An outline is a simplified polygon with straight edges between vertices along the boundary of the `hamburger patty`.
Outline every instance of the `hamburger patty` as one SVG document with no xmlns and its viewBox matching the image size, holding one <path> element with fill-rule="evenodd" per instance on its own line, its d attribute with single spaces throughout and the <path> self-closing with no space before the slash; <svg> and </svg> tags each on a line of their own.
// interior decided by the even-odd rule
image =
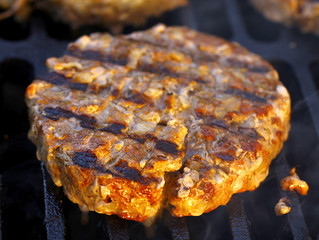
<svg viewBox="0 0 319 240">
<path fill-rule="evenodd" d="M 96 24 L 107 27 L 115 32 L 119 32 L 124 25 L 140 25 L 146 22 L 149 17 L 157 17 L 167 11 L 183 6 L 187 5 L 187 0 L 137 0 L 133 1 L 123 0 L 60 0 L 0 0 L 0 8 L 8 9 L 6 12 L 0 13 L 0 19 L 7 18 L 14 14 L 19 19 L 25 19 L 30 14 L 32 10 L 42 10 L 49 13 L 57 20 L 69 23 L 76 28 L 80 26 Z"/>
<path fill-rule="evenodd" d="M 288 26 L 292 26 L 296 25 L 304 32 L 312 32 L 319 35 L 319 4 L 318 0 L 251 0 L 252 4 L 266 16 L 269 19 L 273 21 L 283 23 Z"/>
<path fill-rule="evenodd" d="M 71 201 L 100 213 L 115 214 L 123 218 L 141 221 L 155 216 L 164 205 L 176 216 L 200 215 L 228 202 L 233 193 L 256 189 L 267 175 L 270 162 L 279 152 L 288 136 L 290 112 L 290 98 L 286 89 L 278 79 L 278 74 L 269 63 L 235 43 L 230 43 L 220 38 L 199 33 L 184 27 L 168 27 L 157 25 L 149 30 L 116 37 L 106 34 L 97 33 L 79 38 L 76 42 L 70 44 L 65 55 L 60 58 L 47 59 L 49 73 L 35 80 L 25 92 L 31 122 L 30 139 L 37 145 L 37 157 L 43 161 L 57 186 L 63 186 L 64 191 Z"/>
</svg>

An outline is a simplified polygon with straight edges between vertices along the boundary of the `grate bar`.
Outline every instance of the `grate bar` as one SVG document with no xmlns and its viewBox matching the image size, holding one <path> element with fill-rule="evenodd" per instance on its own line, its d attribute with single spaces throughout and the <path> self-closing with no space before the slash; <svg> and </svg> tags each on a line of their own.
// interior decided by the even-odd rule
<svg viewBox="0 0 319 240">
<path fill-rule="evenodd" d="M 319 110 L 318 112 L 319 100 L 318 91 L 316 91 L 316 88 L 313 81 L 308 67 L 307 66 L 303 66 L 302 68 L 295 65 L 292 67 L 294 67 L 299 83 L 304 99 L 308 107 L 311 116 L 313 120 L 312 122 L 315 128 L 317 136 L 319 137 Z"/>
<path fill-rule="evenodd" d="M 0 240 L 2 240 L 2 176 L 0 173 Z"/>
<path fill-rule="evenodd" d="M 198 29 L 198 25 L 196 21 L 196 19 L 194 15 L 193 8 L 194 10 L 192 2 L 193 1 L 189 1 L 188 5 L 183 8 L 184 14 L 182 14 L 182 22 L 188 27 L 194 29 Z"/>
<path fill-rule="evenodd" d="M 106 214 L 104 224 L 104 229 L 106 225 L 106 230 L 108 234 L 110 240 L 129 240 L 128 227 L 127 221 L 120 218 L 116 216 L 112 215 L 108 216 Z"/>
<path fill-rule="evenodd" d="M 232 32 L 233 37 L 231 38 L 235 40 L 240 39 L 243 41 L 249 41 L 250 40 L 244 24 L 243 19 L 240 15 L 239 9 L 238 2 L 233 0 L 227 0 L 223 3 L 225 4 L 225 8 L 227 11 L 227 17 L 231 26 Z"/>
<path fill-rule="evenodd" d="M 295 240 L 306 240 L 311 239 L 310 235 L 309 234 L 307 226 L 305 222 L 301 208 L 301 206 L 297 194 L 293 192 L 288 192 L 281 190 L 281 197 L 285 197 L 289 199 L 290 200 L 292 205 L 291 210 L 288 214 L 288 221 L 293 235 Z M 288 176 L 289 176 L 289 170 L 290 168 L 286 159 L 284 151 L 283 150 L 276 162 L 276 173 L 279 182 L 284 178 Z"/>
<path fill-rule="evenodd" d="M 16 42 L 0 39 L 0 62 L 6 59 L 11 58 L 17 58 L 25 60 L 31 63 L 34 68 L 34 72 L 37 77 L 47 71 L 46 63 L 46 59 L 50 57 L 56 56 L 60 56 L 65 50 L 68 43 L 69 42 L 60 40 L 58 41 L 51 38 L 46 34 L 46 32 L 43 20 L 33 16 L 31 26 L 31 32 L 30 37 L 25 40 Z M 29 50 L 32 49 L 32 51 Z"/>
<path fill-rule="evenodd" d="M 60 188 L 56 187 L 52 181 L 50 176 L 45 167 L 43 163 L 41 163 L 41 167 L 43 175 L 44 196 L 45 206 L 45 224 L 47 235 L 47 240 L 64 240 L 66 235 L 64 216 L 62 208 L 62 192 Z"/>
<path fill-rule="evenodd" d="M 251 239 L 249 231 L 249 227 L 248 225 L 246 213 L 245 213 L 242 201 L 239 195 L 235 194 L 237 195 L 233 195 L 231 199 L 227 205 L 227 210 L 231 227 L 233 238 L 233 239 L 238 240 L 247 240 Z"/>
<path fill-rule="evenodd" d="M 185 216 L 181 218 L 173 216 L 170 214 L 168 214 L 168 226 L 171 233 L 171 236 L 173 240 L 189 240 L 190 238 L 186 220 Z"/>
</svg>

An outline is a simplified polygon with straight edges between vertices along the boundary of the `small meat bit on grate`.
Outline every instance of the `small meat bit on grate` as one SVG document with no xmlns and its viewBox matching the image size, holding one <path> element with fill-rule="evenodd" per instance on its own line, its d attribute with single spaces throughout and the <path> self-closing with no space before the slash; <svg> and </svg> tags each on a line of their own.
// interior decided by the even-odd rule
<svg viewBox="0 0 319 240">
<path fill-rule="evenodd" d="M 276 203 L 275 210 L 276 216 L 281 216 L 286 214 L 290 212 L 291 210 L 291 203 L 289 199 L 284 197 L 285 198 L 281 198 L 277 204 Z"/>
<path fill-rule="evenodd" d="M 309 189 L 309 187 L 307 183 L 299 178 L 295 171 L 296 169 L 294 168 L 296 167 L 292 168 L 290 172 L 290 176 L 286 177 L 287 178 L 282 179 L 281 184 L 282 189 L 285 191 L 289 190 L 290 191 L 295 191 L 302 195 L 307 195 L 307 193 Z"/>
</svg>

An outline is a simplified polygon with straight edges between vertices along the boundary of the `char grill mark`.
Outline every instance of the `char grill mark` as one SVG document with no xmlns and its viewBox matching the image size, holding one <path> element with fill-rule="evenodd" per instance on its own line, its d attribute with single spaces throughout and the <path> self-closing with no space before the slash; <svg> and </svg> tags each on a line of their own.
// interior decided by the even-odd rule
<svg viewBox="0 0 319 240">
<path fill-rule="evenodd" d="M 134 140 L 139 143 L 144 144 L 146 140 L 144 137 L 142 137 L 134 135 L 128 135 L 129 138 Z"/>
<path fill-rule="evenodd" d="M 219 152 L 215 154 L 216 156 L 217 157 L 225 161 L 229 161 L 230 162 L 235 160 L 235 157 L 233 155 L 223 152 Z"/>
<path fill-rule="evenodd" d="M 97 122 L 95 118 L 90 116 L 84 115 L 85 114 L 79 115 L 75 114 L 72 112 L 68 110 L 63 109 L 59 107 L 55 108 L 50 107 L 46 107 L 44 110 L 44 115 L 45 117 L 54 121 L 58 121 L 61 118 L 66 118 L 68 119 L 73 117 L 79 120 L 80 122 L 81 127 L 89 129 L 95 129 L 95 125 Z"/>
<path fill-rule="evenodd" d="M 133 42 L 140 42 L 162 48 L 165 50 L 170 49 L 176 49 L 184 54 L 192 57 L 193 61 L 199 64 L 203 64 L 213 62 L 219 62 L 221 59 L 220 55 L 207 53 L 196 48 L 196 52 L 194 49 L 188 49 L 188 47 L 182 44 L 177 43 L 170 40 L 165 39 L 165 37 L 157 40 L 157 36 L 151 36 L 151 39 L 145 38 L 147 39 L 142 39 L 138 37 L 137 38 L 128 36 L 127 39 Z M 228 67 L 240 68 L 244 68 L 251 72 L 256 73 L 264 74 L 270 72 L 271 68 L 266 65 L 256 65 L 235 59 L 231 58 L 227 58 L 226 65 Z"/>
<path fill-rule="evenodd" d="M 177 148 L 178 146 L 178 145 L 170 141 L 166 140 L 159 140 L 156 144 L 155 148 L 169 154 L 177 154 L 179 152 Z"/>
<path fill-rule="evenodd" d="M 61 118 L 66 118 L 68 119 L 73 117 L 79 120 L 80 120 L 80 126 L 87 129 L 95 130 L 104 131 L 115 134 L 121 134 L 123 130 L 127 128 L 128 127 L 123 124 L 115 122 L 110 124 L 109 126 L 99 129 L 98 130 L 95 126 L 97 122 L 95 118 L 90 116 L 84 115 L 85 114 L 79 115 L 72 113 L 74 112 L 57 107 L 58 108 L 46 107 L 44 110 L 44 116 L 54 121 L 58 121 Z"/>
<path fill-rule="evenodd" d="M 160 40 L 156 39 L 152 41 L 153 40 L 143 39 L 137 39 L 129 37 L 126 37 L 127 40 L 134 43 L 143 43 L 149 45 L 150 45 L 163 49 L 163 51 L 167 51 L 167 49 L 174 49 L 179 51 L 186 55 L 190 56 L 193 60 L 194 62 L 201 63 L 213 62 L 217 62 L 220 60 L 220 56 L 216 54 L 208 54 L 205 52 L 201 52 L 187 49 L 184 45 L 180 45 L 176 43 L 172 43 L 172 42 L 168 43 L 163 39 Z"/>
<path fill-rule="evenodd" d="M 88 150 L 83 150 L 85 151 L 78 151 L 74 153 L 74 155 L 72 159 L 74 163 L 84 168 L 96 169 L 97 167 L 97 156 L 92 152 Z"/>
<path fill-rule="evenodd" d="M 103 62 L 107 62 L 123 66 L 127 65 L 129 58 L 128 54 L 131 47 L 147 47 L 150 51 L 154 50 L 169 54 L 171 51 L 166 48 L 165 44 L 144 41 L 140 41 L 122 38 L 121 40 L 115 40 L 111 39 L 111 43 L 108 48 L 104 53 L 103 49 L 87 50 L 86 49 L 82 50 L 75 46 L 74 45 L 69 48 L 67 53 L 72 56 L 79 57 L 85 59 L 95 60 Z M 175 46 L 176 50 L 192 59 L 192 62 L 199 66 L 205 64 L 212 62 L 219 62 L 221 66 L 235 68 L 244 68 L 251 72 L 264 74 L 272 70 L 271 68 L 265 65 L 256 66 L 252 64 L 234 59 L 227 59 L 226 63 L 220 62 L 220 56 L 216 54 L 208 54 L 202 51 L 196 52 L 189 51 L 183 47 Z M 171 70 L 169 65 L 166 65 L 162 62 L 157 62 L 156 59 L 154 63 L 144 62 L 142 61 L 136 65 L 134 71 L 139 71 L 157 74 L 159 75 L 168 76 L 175 78 L 184 78 L 189 80 L 193 80 L 200 84 L 204 84 L 208 82 L 201 77 L 192 77 L 188 74 L 179 73 Z M 118 51 L 113 51 L 112 48 L 124 48 L 125 50 L 120 52 Z"/>
<path fill-rule="evenodd" d="M 84 91 L 87 89 L 88 85 L 89 84 L 83 83 L 71 82 L 72 78 L 68 78 L 61 74 L 55 72 L 51 72 L 45 76 L 39 78 L 42 80 L 58 86 L 66 85 L 67 86 L 71 89 L 76 90 Z"/>
<path fill-rule="evenodd" d="M 148 140 L 156 142 L 158 141 L 157 137 L 151 134 L 146 134 L 142 136 L 134 135 L 128 135 L 129 138 L 135 140 L 136 142 L 144 144 L 146 140 L 147 141 Z"/>
<path fill-rule="evenodd" d="M 261 136 L 254 128 L 248 128 L 239 126 L 238 128 L 238 132 L 245 135 L 246 136 L 252 139 L 256 139 L 256 140 L 262 137 Z"/>
<path fill-rule="evenodd" d="M 147 97 L 141 93 L 137 92 L 130 91 L 125 94 L 124 100 L 138 104 L 145 104 L 147 101 Z"/>
<path fill-rule="evenodd" d="M 205 84 L 208 82 L 201 77 L 197 77 L 193 79 L 194 81 L 200 84 Z"/>
<path fill-rule="evenodd" d="M 67 84 L 70 81 L 61 74 L 59 74 L 55 72 L 49 72 L 49 73 L 39 78 L 42 79 L 44 81 L 51 83 L 55 85 L 57 85 L 59 86 Z"/>
<path fill-rule="evenodd" d="M 68 119 L 73 117 L 79 120 L 81 127 L 93 130 L 96 130 L 96 121 L 94 117 L 92 117 L 85 115 L 78 115 L 68 110 L 63 109 L 58 107 L 59 108 L 46 107 L 44 110 L 44 116 L 54 121 L 58 121 L 61 118 L 66 118 Z M 151 135 L 147 134 L 143 137 L 131 136 L 131 138 L 141 143 L 145 143 L 146 139 L 150 139 L 157 142 L 155 148 L 166 153 L 171 154 L 176 154 L 180 151 L 177 150 L 178 146 L 174 143 L 170 141 L 166 140 L 158 140 Z M 97 130 L 104 131 L 115 134 L 122 134 L 122 131 L 128 127 L 123 124 L 115 122 L 106 127 Z"/>
<path fill-rule="evenodd" d="M 142 65 L 137 67 L 139 68 L 138 69 L 144 72 L 154 73 L 156 74 L 173 77 L 174 78 L 178 78 L 181 76 L 178 73 L 174 72 L 165 66 L 161 65 L 150 64 L 146 63 L 142 63 Z"/>
<path fill-rule="evenodd" d="M 220 138 L 216 143 L 216 149 L 218 149 L 217 152 L 213 153 L 215 156 L 225 161 L 234 161 L 236 158 L 236 150 L 237 150 L 235 146 L 231 144 L 227 138 Z"/>
<path fill-rule="evenodd" d="M 239 68 L 244 68 L 251 72 L 265 74 L 271 71 L 270 67 L 269 67 L 265 65 L 259 65 L 259 66 L 249 63 L 237 60 L 238 59 L 227 59 L 227 63 L 228 63 L 230 67 Z"/>
<path fill-rule="evenodd" d="M 44 115 L 45 117 L 55 121 L 59 120 L 61 118 L 68 118 L 66 119 L 76 116 L 72 112 L 58 107 L 57 108 L 47 107 L 44 110 Z"/>
<path fill-rule="evenodd" d="M 158 181 L 154 178 L 148 178 L 141 175 L 140 171 L 134 168 L 128 166 L 128 165 L 127 161 L 121 160 L 123 161 L 119 161 L 115 166 L 114 169 L 118 174 L 118 176 L 122 177 L 129 180 L 135 181 L 141 183 L 145 185 L 150 182 L 154 181 Z"/>
<path fill-rule="evenodd" d="M 207 125 L 216 127 L 221 128 L 226 130 L 230 130 L 229 127 L 229 125 L 223 121 L 221 120 L 211 120 L 207 121 L 207 119 L 205 124 Z"/>
<path fill-rule="evenodd" d="M 99 130 L 104 131 L 115 134 L 121 134 L 124 129 L 126 129 L 126 126 L 125 125 L 120 123 L 115 122 L 113 123 L 112 123 L 108 126 Z"/>
<path fill-rule="evenodd" d="M 81 50 L 75 47 L 73 47 L 69 50 L 68 54 L 72 56 L 81 58 L 85 59 L 101 61 L 102 62 L 106 62 L 119 65 L 124 66 L 128 63 L 128 56 L 123 54 L 122 53 L 120 57 L 115 53 L 111 53 L 104 56 L 102 53 L 98 52 L 98 50 L 85 50 L 81 51 Z M 144 72 L 152 73 L 177 78 L 181 76 L 177 73 L 162 65 L 158 65 L 147 63 L 141 63 L 141 65 L 136 66 L 136 70 Z"/>
<path fill-rule="evenodd" d="M 255 102 L 264 103 L 269 103 L 266 101 L 268 100 L 252 93 L 248 92 L 247 91 L 238 89 L 231 88 L 224 91 L 225 94 L 229 94 L 241 97 L 242 98 Z"/>
<path fill-rule="evenodd" d="M 85 91 L 87 88 L 88 84 L 84 83 L 81 83 L 71 82 L 69 86 L 70 86 L 70 88 L 74 90 L 78 90 Z"/>
<path fill-rule="evenodd" d="M 238 135 L 242 135 L 247 137 L 250 139 L 257 140 L 261 138 L 263 138 L 254 128 L 250 128 L 238 126 L 237 129 L 231 129 L 229 125 L 229 124 L 224 121 L 220 120 L 209 120 L 211 121 L 206 121 L 205 124 L 206 125 L 222 129 L 226 130 L 234 134 Z"/>
<path fill-rule="evenodd" d="M 119 95 L 120 91 L 119 89 L 113 89 L 112 91 L 111 89 L 111 94 L 113 97 L 117 97 Z"/>
<path fill-rule="evenodd" d="M 74 164 L 75 164 L 83 168 L 97 170 L 97 171 L 110 174 L 115 177 L 129 179 L 127 180 L 135 181 L 141 183 L 145 185 L 152 181 L 157 181 L 157 179 L 151 177 L 147 178 L 141 175 L 141 174 L 137 169 L 130 167 L 129 167 L 127 162 L 123 160 L 118 162 L 115 166 L 114 168 L 115 172 L 110 171 L 109 169 L 103 169 L 102 165 L 101 167 L 97 160 L 97 156 L 92 152 L 89 150 L 81 150 L 83 151 L 78 151 L 74 153 L 74 155 L 72 159 Z"/>
<path fill-rule="evenodd" d="M 104 53 L 97 51 L 99 50 L 84 50 L 82 51 L 78 48 L 74 46 L 72 46 L 67 52 L 68 55 L 81 58 L 84 59 L 94 60 L 104 62 L 108 62 L 110 63 L 119 65 L 124 66 L 127 64 L 128 60 L 127 56 L 125 55 L 118 56 L 116 55 L 112 55 L 112 53 L 108 54 L 102 54 Z"/>
</svg>

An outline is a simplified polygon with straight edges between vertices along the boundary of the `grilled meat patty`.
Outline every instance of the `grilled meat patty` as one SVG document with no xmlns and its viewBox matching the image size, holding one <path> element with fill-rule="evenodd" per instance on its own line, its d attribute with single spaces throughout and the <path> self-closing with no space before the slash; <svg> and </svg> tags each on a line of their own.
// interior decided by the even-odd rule
<svg viewBox="0 0 319 240">
<path fill-rule="evenodd" d="M 0 14 L 0 19 L 3 18 L 9 17 L 14 13 L 18 18 L 23 19 L 29 15 L 33 9 L 38 9 L 50 13 L 55 19 L 69 23 L 74 27 L 77 27 L 85 25 L 96 24 L 108 27 L 116 32 L 125 25 L 134 25 L 136 26 L 144 23 L 150 17 L 156 17 L 167 11 L 183 6 L 187 5 L 187 0 L 134 0 L 136 1 L 121 0 L 57 0 L 0 0 L 0 8 L 9 9 L 7 12 Z"/>
<path fill-rule="evenodd" d="M 296 25 L 304 32 L 312 32 L 319 35 L 319 2 L 315 0 L 251 0 L 252 4 L 266 16 L 269 19 L 273 21 L 283 23 L 288 26 L 292 26 Z"/>
<path fill-rule="evenodd" d="M 60 58 L 51 58 L 46 61 L 50 72 L 34 81 L 27 89 L 26 96 L 31 121 L 30 138 L 36 145 L 38 158 L 43 161 L 57 186 L 63 186 L 64 191 L 71 201 L 100 213 L 115 214 L 123 218 L 141 221 L 155 216 L 164 205 L 176 216 L 200 215 L 228 202 L 232 194 L 257 188 L 267 175 L 270 162 L 279 152 L 288 136 L 290 112 L 290 98 L 286 89 L 278 79 L 278 74 L 269 63 L 235 43 L 230 43 L 220 38 L 199 33 L 184 27 L 168 27 L 157 25 L 149 30 L 116 37 L 98 33 L 82 37 L 69 45 L 66 55 Z"/>
</svg>

